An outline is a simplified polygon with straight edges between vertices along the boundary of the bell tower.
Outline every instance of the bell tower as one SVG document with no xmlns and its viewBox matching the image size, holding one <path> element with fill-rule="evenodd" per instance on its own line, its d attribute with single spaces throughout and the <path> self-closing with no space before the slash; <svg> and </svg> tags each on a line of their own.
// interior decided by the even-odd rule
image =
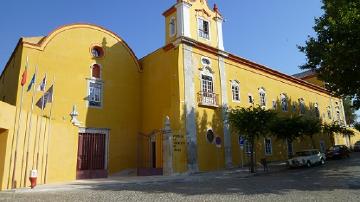
<svg viewBox="0 0 360 202">
<path fill-rule="evenodd" d="M 223 35 L 223 24 L 224 20 L 218 9 L 216 3 L 211 10 L 208 6 L 207 0 L 177 0 L 175 4 L 169 9 L 162 14 L 165 18 L 166 36 L 166 45 L 182 37 L 192 39 L 216 48 L 220 50 L 224 50 Z"/>
</svg>

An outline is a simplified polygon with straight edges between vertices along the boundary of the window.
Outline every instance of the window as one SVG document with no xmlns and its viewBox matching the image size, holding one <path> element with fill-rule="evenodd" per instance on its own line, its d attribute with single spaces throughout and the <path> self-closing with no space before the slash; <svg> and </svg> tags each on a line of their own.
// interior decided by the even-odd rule
<svg viewBox="0 0 360 202">
<path fill-rule="evenodd" d="M 248 154 L 250 154 L 252 150 L 252 146 L 250 142 L 246 140 L 245 140 L 244 144 L 245 152 Z"/>
<path fill-rule="evenodd" d="M 265 155 L 272 155 L 272 142 L 270 138 L 266 138 L 264 139 L 265 145 Z"/>
<path fill-rule="evenodd" d="M 316 104 L 315 102 L 314 108 L 315 112 L 315 116 L 318 118 L 320 118 L 320 112 L 318 106 L 317 102 Z"/>
<path fill-rule="evenodd" d="M 285 94 L 281 94 L 281 103 L 282 111 L 287 112 L 288 110 L 288 100 L 286 95 Z"/>
<path fill-rule="evenodd" d="M 276 100 L 273 100 L 272 102 L 272 106 L 273 110 L 276 110 L 277 108 L 277 104 Z"/>
<path fill-rule="evenodd" d="M 303 98 L 300 98 L 299 101 L 300 110 L 300 114 L 305 114 L 305 102 Z"/>
<path fill-rule="evenodd" d="M 260 88 L 259 91 L 260 101 L 260 105 L 261 107 L 265 107 L 266 105 L 266 93 L 264 89 L 265 88 Z"/>
<path fill-rule="evenodd" d="M 173 17 L 170 19 L 169 28 L 169 33 L 170 37 L 173 37 L 176 33 L 176 22 L 175 17 Z"/>
<path fill-rule="evenodd" d="M 293 155 L 293 145 L 292 141 L 291 141 L 288 139 L 286 140 L 287 144 L 288 157 L 292 157 Z"/>
<path fill-rule="evenodd" d="M 89 106 L 94 107 L 101 107 L 102 105 L 102 83 L 94 81 L 90 81 L 89 86 L 89 97 L 88 95 Z"/>
<path fill-rule="evenodd" d="M 239 102 L 240 100 L 240 91 L 239 82 L 237 81 L 232 81 L 232 97 L 233 101 Z"/>
<path fill-rule="evenodd" d="M 91 49 L 91 53 L 94 58 L 100 58 L 104 56 L 104 51 L 102 47 L 98 46 L 93 46 Z"/>
<path fill-rule="evenodd" d="M 254 102 L 253 96 L 250 94 L 249 93 L 248 98 L 249 104 L 253 104 Z"/>
<path fill-rule="evenodd" d="M 203 75 L 202 76 L 202 91 L 204 92 L 213 93 L 213 80 L 211 76 Z"/>
<path fill-rule="evenodd" d="M 340 121 L 341 121 L 340 111 L 338 109 L 336 112 L 337 120 Z"/>
<path fill-rule="evenodd" d="M 209 143 L 213 143 L 215 138 L 215 137 L 214 133 L 212 129 L 209 129 L 206 134 L 206 138 Z"/>
<path fill-rule="evenodd" d="M 320 151 L 321 153 L 325 153 L 326 149 L 326 146 L 324 141 L 322 139 L 320 142 Z"/>
<path fill-rule="evenodd" d="M 101 68 L 99 64 L 94 64 L 93 66 L 92 64 L 91 71 L 92 78 L 97 79 L 101 79 Z"/>
<path fill-rule="evenodd" d="M 206 67 L 206 66 L 210 66 L 211 64 L 211 63 L 210 59 L 206 57 L 202 57 L 201 60 L 202 65 Z"/>
<path fill-rule="evenodd" d="M 198 21 L 198 31 L 199 37 L 206 39 L 209 39 L 209 31 L 210 25 L 209 21 L 207 21 L 203 19 L 199 18 Z"/>
<path fill-rule="evenodd" d="M 332 114 L 330 106 L 327 108 L 327 111 L 328 119 L 332 119 Z"/>
</svg>

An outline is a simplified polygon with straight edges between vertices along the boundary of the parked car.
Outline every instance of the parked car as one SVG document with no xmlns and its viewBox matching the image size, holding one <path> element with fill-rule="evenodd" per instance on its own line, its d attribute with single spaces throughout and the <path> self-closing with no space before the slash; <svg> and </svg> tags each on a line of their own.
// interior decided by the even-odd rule
<svg viewBox="0 0 360 202">
<path fill-rule="evenodd" d="M 355 152 L 360 152 L 360 141 L 358 141 L 354 144 L 353 149 Z"/>
<path fill-rule="evenodd" d="M 348 147 L 344 145 L 336 145 L 334 146 L 329 148 L 326 153 L 326 157 L 330 159 L 350 157 L 350 151 Z"/>
<path fill-rule="evenodd" d="M 310 150 L 305 150 L 297 152 L 296 153 L 293 158 L 289 159 L 287 162 L 287 163 L 290 168 L 306 166 L 306 167 L 310 167 L 314 165 L 323 165 L 325 164 L 326 156 L 318 150 L 314 149 Z"/>
</svg>

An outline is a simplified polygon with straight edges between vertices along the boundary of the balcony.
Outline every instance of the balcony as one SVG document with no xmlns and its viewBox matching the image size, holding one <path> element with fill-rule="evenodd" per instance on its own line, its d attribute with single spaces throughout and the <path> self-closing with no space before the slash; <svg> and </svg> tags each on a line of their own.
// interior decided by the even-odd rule
<svg viewBox="0 0 360 202">
<path fill-rule="evenodd" d="M 219 107 L 219 95 L 211 92 L 199 92 L 198 95 L 198 102 L 200 106 L 215 107 Z"/>
</svg>

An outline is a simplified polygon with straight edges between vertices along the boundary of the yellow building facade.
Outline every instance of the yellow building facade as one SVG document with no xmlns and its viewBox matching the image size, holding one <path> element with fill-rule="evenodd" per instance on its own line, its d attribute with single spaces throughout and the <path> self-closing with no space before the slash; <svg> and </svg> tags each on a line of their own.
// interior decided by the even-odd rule
<svg viewBox="0 0 360 202">
<path fill-rule="evenodd" d="M 318 109 L 321 119 L 328 122 L 345 120 L 341 99 L 333 96 L 324 88 L 301 79 L 289 76 L 225 51 L 222 30 L 223 18 L 216 6 L 210 10 L 206 0 L 178 0 L 172 7 L 164 12 L 166 36 L 164 46 L 141 59 L 137 58 L 129 46 L 116 34 L 99 26 L 86 24 L 74 24 L 61 27 L 55 30 L 47 36 L 20 39 L 0 78 L 0 130 L 0 190 L 29 186 L 28 178 L 31 170 L 37 170 L 39 183 L 53 183 L 78 179 L 102 177 L 118 173 L 161 174 L 169 175 L 179 173 L 217 170 L 247 164 L 246 145 L 242 149 L 239 144 L 239 135 L 232 132 L 226 121 L 227 109 L 260 105 L 268 109 L 280 108 L 285 111 L 296 110 L 295 103 Z M 312 140 L 295 142 L 292 146 L 270 137 L 257 141 L 256 156 L 258 160 L 266 156 L 270 161 L 285 160 L 290 152 L 312 147 Z M 323 149 L 332 145 L 329 137 L 319 135 L 314 138 L 318 149 Z M 52 87 L 51 100 L 41 101 L 41 97 Z M 22 87 L 23 73 L 26 69 L 27 81 Z M 45 90 L 41 91 L 38 86 L 46 80 Z M 35 84 L 29 87 L 33 75 L 36 75 Z M 343 141 L 340 136 L 336 141 Z"/>
</svg>

